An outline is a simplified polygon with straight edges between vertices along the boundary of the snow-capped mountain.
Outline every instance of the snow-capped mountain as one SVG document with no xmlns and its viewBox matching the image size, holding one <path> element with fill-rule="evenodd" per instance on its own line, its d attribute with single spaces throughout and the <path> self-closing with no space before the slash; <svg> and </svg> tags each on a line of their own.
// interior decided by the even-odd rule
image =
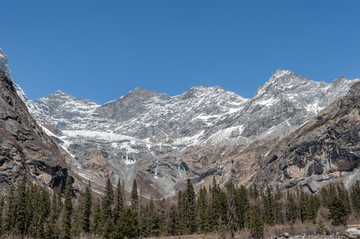
<svg viewBox="0 0 360 239">
<path fill-rule="evenodd" d="M 267 83 L 260 87 L 253 99 L 245 99 L 235 93 L 216 87 L 197 86 L 180 95 L 172 97 L 168 95 L 137 88 L 117 100 L 99 106 L 93 101 L 76 98 L 60 91 L 32 102 L 33 114 L 41 117 L 40 121 L 46 119 L 52 123 L 42 124 L 64 149 L 72 155 L 74 170 L 87 179 L 98 180 L 95 178 L 121 177 L 130 185 L 134 177 L 142 177 L 144 181 L 150 181 L 162 195 L 171 195 L 179 182 L 185 177 L 192 177 L 196 182 L 196 177 L 204 178 L 201 172 L 206 172 L 210 168 L 203 165 L 200 169 L 194 170 L 189 165 L 195 164 L 185 155 L 191 155 L 193 151 L 198 152 L 199 148 L 235 147 L 244 149 L 257 140 L 267 141 L 281 138 L 305 123 L 336 99 L 341 98 L 355 81 L 340 78 L 331 83 L 312 81 L 287 70 L 278 69 Z M 222 170 L 226 170 L 226 164 L 220 160 L 214 164 Z M 199 157 L 207 157 L 206 152 L 202 152 Z M 47 127 L 47 125 L 54 125 L 58 128 L 54 131 L 54 127 Z"/>
<path fill-rule="evenodd" d="M 82 178 L 102 185 L 108 176 L 114 180 L 121 177 L 129 187 L 135 177 L 144 185 L 143 196 L 156 192 L 160 196 L 173 195 L 185 178 L 189 177 L 200 184 L 211 182 L 213 176 L 218 177 L 218 182 L 223 182 L 231 178 L 243 183 L 250 182 L 260 164 L 253 160 L 254 156 L 266 156 L 271 144 L 278 141 L 307 122 L 337 99 L 343 97 L 356 80 L 349 80 L 341 77 L 330 83 L 312 81 L 291 71 L 279 69 L 271 77 L 267 83 L 260 87 L 253 99 L 246 99 L 234 93 L 218 87 L 195 86 L 177 97 L 137 88 L 116 100 L 100 105 L 93 101 L 74 97 L 60 91 L 34 101 L 29 100 L 19 86 L 16 90 L 28 107 L 31 113 L 49 136 L 60 146 L 71 155 L 72 172 Z M 7 64 L 0 65 L 7 68 Z"/>
</svg>

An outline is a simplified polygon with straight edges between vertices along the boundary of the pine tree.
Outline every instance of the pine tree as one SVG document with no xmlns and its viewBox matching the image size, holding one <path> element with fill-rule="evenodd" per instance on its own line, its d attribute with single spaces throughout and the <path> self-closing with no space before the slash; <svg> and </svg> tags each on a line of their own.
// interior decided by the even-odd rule
<svg viewBox="0 0 360 239">
<path fill-rule="evenodd" d="M 231 181 L 226 184 L 228 203 L 228 216 L 227 214 L 228 220 L 228 227 L 230 231 L 232 239 L 234 238 L 234 232 L 236 229 L 236 211 L 235 204 L 236 192 L 234 184 Z"/>
<path fill-rule="evenodd" d="M 209 221 L 209 214 L 207 198 L 207 191 L 205 187 L 203 187 L 200 189 L 199 196 L 197 202 L 197 208 L 199 220 L 199 226 L 200 232 L 205 233 L 209 232 L 210 228 Z"/>
<path fill-rule="evenodd" d="M 287 193 L 286 206 L 286 220 L 291 224 L 295 223 L 295 222 L 297 218 L 297 207 L 295 202 L 295 198 L 293 194 L 288 189 Z"/>
<path fill-rule="evenodd" d="M 4 206 L 5 200 L 3 196 L 1 196 L 0 201 L 0 238 L 3 234 L 3 216 Z"/>
<path fill-rule="evenodd" d="M 114 202 L 114 193 L 112 185 L 110 179 L 107 179 L 105 190 L 105 194 L 102 200 L 102 211 L 104 219 L 104 222 L 106 222 L 108 217 L 112 217 L 112 206 Z"/>
<path fill-rule="evenodd" d="M 191 234 L 197 231 L 197 225 L 196 214 L 197 216 L 196 207 L 196 201 L 195 192 L 192 184 L 189 178 L 187 181 L 187 188 L 185 194 L 185 216 L 187 233 L 189 233 Z"/>
<path fill-rule="evenodd" d="M 130 207 L 125 210 L 122 225 L 123 223 L 123 234 L 125 238 L 138 238 L 140 235 L 140 229 L 138 217 L 137 213 L 134 208 Z"/>
<path fill-rule="evenodd" d="M 352 187 L 350 193 L 352 204 L 353 207 L 357 214 L 360 216 L 360 184 L 358 180 Z"/>
<path fill-rule="evenodd" d="M 303 222 L 312 219 L 311 204 L 310 198 L 308 194 L 303 191 L 303 189 L 300 189 L 299 207 L 300 211 L 301 221 Z"/>
<path fill-rule="evenodd" d="M 15 231 L 16 233 L 21 235 L 25 235 L 28 217 L 27 210 L 27 178 L 25 173 L 20 184 L 17 188 L 16 193 L 16 200 L 15 204 L 16 209 L 15 213 Z"/>
<path fill-rule="evenodd" d="M 4 231 L 8 234 L 12 233 L 14 229 L 15 223 L 15 215 L 16 211 L 15 202 L 16 201 L 15 194 L 15 186 L 12 184 L 10 188 L 8 196 L 6 201 L 5 210 L 5 220 Z"/>
<path fill-rule="evenodd" d="M 250 210 L 249 229 L 250 229 L 252 238 L 256 239 L 260 239 L 264 237 L 264 223 L 261 218 L 259 214 L 255 208 L 253 208 Z"/>
<path fill-rule="evenodd" d="M 264 205 L 264 209 L 265 221 L 268 225 L 274 225 L 275 223 L 275 215 L 274 211 L 275 207 L 274 198 L 269 187 L 267 187 L 266 194 L 262 194 L 263 201 Z"/>
<path fill-rule="evenodd" d="M 82 196 L 80 200 L 79 211 L 79 219 L 81 231 L 88 233 L 90 232 L 90 219 L 92 204 L 91 187 L 90 180 L 85 190 L 85 192 Z"/>
<path fill-rule="evenodd" d="M 347 221 L 347 214 L 345 205 L 341 198 L 339 196 L 339 192 L 334 185 L 330 185 L 329 190 L 329 192 L 331 196 L 331 201 L 329 207 L 329 218 L 332 219 L 332 224 L 336 226 L 341 225 L 346 225 Z"/>
<path fill-rule="evenodd" d="M 186 229 L 185 218 L 185 205 L 184 207 L 185 200 L 183 199 L 184 197 L 182 191 L 179 191 L 178 197 L 178 201 L 176 210 L 175 223 L 175 234 L 178 235 L 182 235 L 184 234 Z"/>
<path fill-rule="evenodd" d="M 57 222 L 59 215 L 58 202 L 57 195 L 54 191 L 52 197 L 51 202 L 51 206 L 50 210 L 49 219 L 47 223 L 45 235 L 46 235 L 46 238 L 53 239 L 59 238 L 58 237 L 59 234 L 57 226 Z"/>
<path fill-rule="evenodd" d="M 139 201 L 138 192 L 136 180 L 134 179 L 131 192 L 131 207 L 137 212 L 139 204 Z"/>
<path fill-rule="evenodd" d="M 124 208 L 124 186 L 121 182 L 120 178 L 119 177 L 116 189 L 116 194 L 114 212 L 114 218 L 115 222 L 119 219 Z"/>
<path fill-rule="evenodd" d="M 94 212 L 93 223 L 92 230 L 91 230 L 93 234 L 98 235 L 98 234 L 102 228 L 103 223 L 102 212 L 100 202 L 98 198 L 94 206 Z"/>
<path fill-rule="evenodd" d="M 71 237 L 71 216 L 73 211 L 72 200 L 72 184 L 73 182 L 71 177 L 69 175 L 66 182 L 65 193 L 64 191 L 65 199 L 63 209 L 62 223 L 61 228 L 61 238 L 64 239 L 70 239 Z"/>
<path fill-rule="evenodd" d="M 105 222 L 102 229 L 102 236 L 107 239 L 110 238 L 112 238 L 112 234 L 114 225 L 113 219 L 110 215 L 109 217 L 106 217 Z"/>
<path fill-rule="evenodd" d="M 237 227 L 240 229 L 244 228 L 246 223 L 247 223 L 247 219 L 249 206 L 249 199 L 247 190 L 245 186 L 241 186 L 240 188 L 236 190 L 235 206 L 236 212 L 237 223 Z"/>
</svg>

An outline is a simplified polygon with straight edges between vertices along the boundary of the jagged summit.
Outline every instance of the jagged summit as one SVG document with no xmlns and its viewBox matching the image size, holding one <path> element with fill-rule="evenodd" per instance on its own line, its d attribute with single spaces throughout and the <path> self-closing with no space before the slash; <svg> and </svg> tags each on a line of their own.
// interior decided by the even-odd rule
<svg viewBox="0 0 360 239">
<path fill-rule="evenodd" d="M 0 49 L 0 69 L 2 69 L 11 81 L 11 79 L 12 79 L 10 71 L 8 65 L 7 55 L 3 52 L 1 48 Z"/>
</svg>

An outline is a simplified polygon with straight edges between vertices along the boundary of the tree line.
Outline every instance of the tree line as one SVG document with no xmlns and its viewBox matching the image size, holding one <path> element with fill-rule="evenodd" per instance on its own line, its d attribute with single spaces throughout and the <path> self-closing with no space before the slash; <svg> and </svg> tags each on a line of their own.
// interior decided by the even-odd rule
<svg viewBox="0 0 360 239">
<path fill-rule="evenodd" d="M 233 236 L 235 232 L 246 228 L 250 231 L 253 238 L 262 238 L 264 234 L 264 225 L 291 225 L 297 222 L 312 222 L 320 232 L 326 233 L 328 229 L 325 222 L 335 225 L 346 225 L 349 217 L 352 213 L 356 217 L 360 217 L 360 185 L 358 181 L 350 190 L 346 190 L 343 184 L 331 184 L 316 194 L 307 193 L 300 186 L 288 191 L 272 190 L 268 187 L 264 190 L 258 190 L 255 184 L 248 188 L 244 186 L 237 186 L 229 181 L 223 189 L 216 183 L 215 177 L 211 186 L 201 188 L 197 196 L 189 178 L 185 190 L 179 192 L 176 202 L 169 199 L 155 200 L 151 199 L 146 202 L 140 202 L 137 185 L 135 179 L 132 187 L 130 204 L 126 202 L 124 185 L 119 179 L 115 189 L 108 178 L 104 195 L 96 198 L 92 196 L 90 182 L 85 190 L 75 197 L 72 186 L 72 177 L 68 178 L 64 190 L 50 193 L 47 189 L 28 183 L 25 176 L 17 186 L 12 185 L 7 195 L 0 198 L 0 236 L 15 235 L 22 237 L 26 236 L 34 238 L 75 238 L 81 235 L 96 235 L 103 238 L 134 238 L 167 235 L 182 235 L 200 233 L 204 234 L 216 232 L 222 234 L 229 233 Z"/>
</svg>

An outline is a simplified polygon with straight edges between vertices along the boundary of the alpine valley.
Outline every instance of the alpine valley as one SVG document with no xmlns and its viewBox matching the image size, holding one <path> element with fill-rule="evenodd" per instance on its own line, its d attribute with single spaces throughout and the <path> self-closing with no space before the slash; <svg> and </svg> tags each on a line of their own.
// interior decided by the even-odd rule
<svg viewBox="0 0 360 239">
<path fill-rule="evenodd" d="M 312 81 L 289 70 L 279 69 L 272 75 L 267 83 L 259 87 L 254 97 L 250 99 L 244 98 L 235 93 L 218 87 L 195 86 L 179 96 L 171 96 L 138 88 L 115 100 L 102 105 L 90 100 L 77 98 L 60 91 L 34 101 L 28 99 L 22 89 L 12 81 L 6 55 L 0 50 L 1 85 L 0 129 L 8 133 L 10 137 L 1 137 L 0 145 L 1 184 L 8 184 L 17 179 L 13 174 L 24 169 L 34 179 L 50 186 L 50 182 L 63 182 L 59 178 L 59 169 L 64 175 L 68 172 L 74 177 L 79 191 L 90 179 L 94 191 L 101 194 L 108 178 L 115 183 L 120 177 L 125 183 L 127 192 L 136 178 L 142 197 L 171 197 L 185 187 L 186 179 L 190 178 L 196 189 L 211 184 L 214 178 L 221 185 L 231 180 L 238 185 L 248 186 L 256 182 L 258 186 L 284 189 L 299 185 L 306 186 L 311 192 L 315 192 L 332 180 L 344 180 L 346 187 L 350 187 L 360 175 L 359 97 L 360 87 L 358 79 L 350 80 L 340 77 L 330 83 Z M 48 167 L 48 177 L 43 176 L 37 168 L 43 168 Z M 20 152 L 12 158 L 15 148 Z M 13 105 L 8 103 L 10 93 Z M 7 82 L 7 88 L 2 82 Z"/>
</svg>

